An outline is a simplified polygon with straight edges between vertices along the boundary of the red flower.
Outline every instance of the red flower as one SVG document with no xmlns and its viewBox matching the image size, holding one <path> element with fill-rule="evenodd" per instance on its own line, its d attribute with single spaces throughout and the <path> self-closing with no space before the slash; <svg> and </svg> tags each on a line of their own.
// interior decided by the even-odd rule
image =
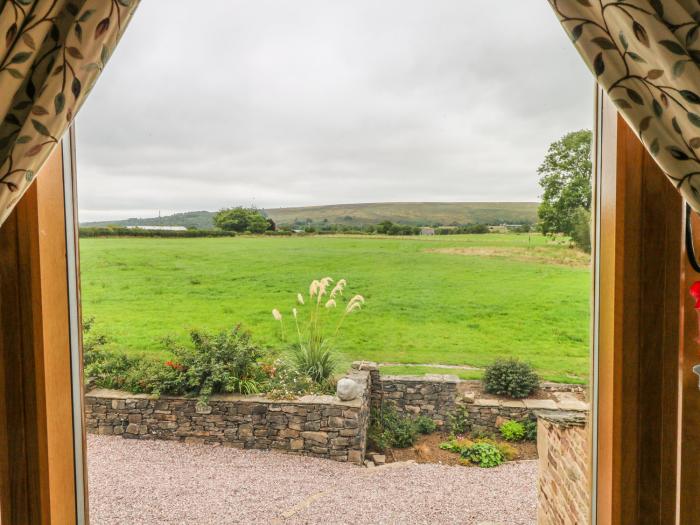
<svg viewBox="0 0 700 525">
<path fill-rule="evenodd" d="M 173 361 L 169 360 L 164 363 L 166 367 L 167 366 L 175 370 L 180 371 L 184 370 L 184 366 L 178 363 L 173 363 Z"/>
</svg>

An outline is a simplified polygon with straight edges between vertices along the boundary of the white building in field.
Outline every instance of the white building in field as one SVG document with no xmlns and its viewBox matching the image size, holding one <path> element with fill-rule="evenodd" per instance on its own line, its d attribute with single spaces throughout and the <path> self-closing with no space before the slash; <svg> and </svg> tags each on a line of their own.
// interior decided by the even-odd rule
<svg viewBox="0 0 700 525">
<path fill-rule="evenodd" d="M 435 230 L 434 228 L 426 227 L 422 227 L 420 231 L 420 235 L 432 236 L 435 235 Z"/>
<path fill-rule="evenodd" d="M 126 226 L 127 229 L 138 229 L 142 230 L 163 231 L 187 231 L 187 228 L 183 226 L 154 226 L 137 225 L 133 226 Z"/>
</svg>

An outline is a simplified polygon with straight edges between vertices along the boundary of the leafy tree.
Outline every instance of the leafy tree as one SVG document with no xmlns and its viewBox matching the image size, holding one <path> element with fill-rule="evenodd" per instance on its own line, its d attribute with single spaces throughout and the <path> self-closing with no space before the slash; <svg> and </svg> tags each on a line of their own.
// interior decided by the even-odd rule
<svg viewBox="0 0 700 525">
<path fill-rule="evenodd" d="M 258 209 L 238 207 L 236 208 L 224 209 L 215 214 L 214 219 L 214 224 L 223 230 L 239 232 L 263 233 L 269 229 L 274 229 L 274 223 L 271 224 L 265 216 Z"/>
<path fill-rule="evenodd" d="M 538 171 L 541 177 L 539 183 L 543 190 L 542 203 L 537 211 L 543 233 L 563 233 L 571 236 L 575 227 L 575 217 L 579 208 L 590 210 L 592 197 L 591 182 L 592 165 L 591 156 L 591 148 L 592 134 L 590 130 L 582 130 L 567 134 L 561 139 L 550 145 L 548 152 Z"/>
<path fill-rule="evenodd" d="M 571 234 L 571 237 L 575 244 L 587 253 L 591 253 L 591 212 L 582 207 L 574 212 L 573 225 L 573 230 Z"/>
<path fill-rule="evenodd" d="M 378 224 L 376 228 L 376 231 L 381 234 L 385 234 L 389 233 L 389 232 L 394 225 L 391 221 L 385 220 Z"/>
</svg>

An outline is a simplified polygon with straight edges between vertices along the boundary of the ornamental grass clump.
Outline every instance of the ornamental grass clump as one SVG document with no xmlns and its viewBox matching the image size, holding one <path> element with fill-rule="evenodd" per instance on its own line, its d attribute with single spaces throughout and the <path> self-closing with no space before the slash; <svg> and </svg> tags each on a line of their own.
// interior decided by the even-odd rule
<svg viewBox="0 0 700 525">
<path fill-rule="evenodd" d="M 337 360 L 334 354 L 335 345 L 342 326 L 347 316 L 361 309 L 365 301 L 362 295 L 355 295 L 345 304 L 342 300 L 347 283 L 346 279 L 341 279 L 333 286 L 334 280 L 330 276 L 310 283 L 307 297 L 299 292 L 296 297 L 297 306 L 291 309 L 296 337 L 290 357 L 293 365 L 298 372 L 306 375 L 319 384 L 327 383 L 331 378 L 337 365 Z M 280 323 L 281 340 L 286 341 L 287 332 L 283 315 L 276 307 L 272 312 L 273 318 Z M 341 314 L 337 314 L 339 307 L 343 310 Z"/>
</svg>

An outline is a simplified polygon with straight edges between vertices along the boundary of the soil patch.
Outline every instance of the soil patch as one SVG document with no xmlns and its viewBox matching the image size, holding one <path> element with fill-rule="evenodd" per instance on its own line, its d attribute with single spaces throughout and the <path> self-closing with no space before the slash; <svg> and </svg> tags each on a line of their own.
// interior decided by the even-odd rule
<svg viewBox="0 0 700 525">
<path fill-rule="evenodd" d="M 434 433 L 429 435 L 424 435 L 419 438 L 415 445 L 409 448 L 401 449 L 391 449 L 386 452 L 387 462 L 414 461 L 417 463 L 431 463 L 447 465 L 460 465 L 460 455 L 456 453 L 440 449 L 439 444 L 449 440 L 450 436 L 445 433 Z M 506 443 L 513 447 L 517 450 L 517 454 L 513 461 L 538 459 L 536 443 L 532 442 L 524 442 L 518 443 L 506 442 L 496 437 L 495 441 Z"/>
</svg>

